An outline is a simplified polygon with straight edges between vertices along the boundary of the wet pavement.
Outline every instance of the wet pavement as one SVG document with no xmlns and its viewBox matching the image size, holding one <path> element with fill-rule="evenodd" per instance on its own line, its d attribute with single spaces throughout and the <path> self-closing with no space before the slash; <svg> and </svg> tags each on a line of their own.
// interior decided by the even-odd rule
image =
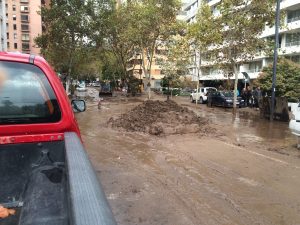
<svg viewBox="0 0 300 225">
<path fill-rule="evenodd" d="M 224 126 L 228 129 L 227 134 L 238 143 L 242 145 L 245 144 L 255 143 L 256 144 L 269 144 L 279 147 L 285 147 L 293 149 L 296 143 L 296 138 L 290 131 L 288 126 L 288 122 L 275 121 L 271 122 L 265 118 L 261 118 L 257 109 L 253 108 L 244 108 L 238 109 L 237 116 L 233 117 L 231 108 L 227 108 L 225 109 L 221 107 L 208 108 L 206 105 L 199 105 L 188 103 L 188 98 L 183 98 L 178 101 L 185 106 L 194 108 L 199 116 L 207 118 L 213 123 L 218 125 L 223 130 Z"/>
<path fill-rule="evenodd" d="M 88 110 L 76 116 L 80 126 L 84 143 L 97 173 L 101 181 L 118 224 L 125 225 L 137 224 L 148 225 L 155 225 L 224 224 L 271 224 L 300 224 L 300 198 L 299 194 L 300 178 L 300 152 L 295 147 L 294 137 L 290 134 L 287 123 L 275 122 L 271 124 L 247 109 L 240 110 L 237 118 L 233 119 L 230 109 L 214 108 L 208 108 L 204 105 L 190 104 L 186 98 L 175 98 L 177 102 L 190 108 L 200 115 L 208 118 L 211 122 L 211 126 L 216 129 L 216 133 L 210 137 L 200 134 L 175 135 L 159 137 L 141 133 L 130 133 L 110 128 L 107 123 L 110 117 L 119 115 L 126 112 L 143 101 L 144 97 L 131 99 L 120 97 L 104 99 L 102 108 L 98 111 L 97 98 L 88 100 Z"/>
</svg>

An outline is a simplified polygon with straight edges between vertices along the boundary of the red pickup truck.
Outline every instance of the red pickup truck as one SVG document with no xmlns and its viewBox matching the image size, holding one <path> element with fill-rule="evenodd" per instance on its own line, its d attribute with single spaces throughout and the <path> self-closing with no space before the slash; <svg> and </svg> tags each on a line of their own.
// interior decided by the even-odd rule
<svg viewBox="0 0 300 225">
<path fill-rule="evenodd" d="M 80 112 L 85 110 L 85 102 L 81 100 L 73 100 L 71 104 L 56 74 L 42 57 L 24 54 L 1 52 L 0 57 L 0 205 L 6 208 L 15 209 L 15 214 L 4 218 L 0 218 L 0 224 L 7 225 L 17 224 L 24 225 L 116 225 L 116 223 L 103 191 L 83 146 L 80 137 L 80 132 L 73 111 Z"/>
</svg>

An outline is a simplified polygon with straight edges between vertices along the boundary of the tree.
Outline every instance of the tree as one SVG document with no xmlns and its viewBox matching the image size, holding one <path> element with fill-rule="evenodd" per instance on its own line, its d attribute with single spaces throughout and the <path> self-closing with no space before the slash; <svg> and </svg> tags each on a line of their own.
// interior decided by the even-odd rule
<svg viewBox="0 0 300 225">
<path fill-rule="evenodd" d="M 286 97 L 289 101 L 293 102 L 297 102 L 300 97 L 300 65 L 286 59 L 282 58 L 277 62 L 277 76 L 276 95 L 280 97 Z M 263 68 L 263 69 L 259 76 L 255 82 L 255 85 L 260 86 L 262 90 L 270 94 L 271 92 L 272 85 L 273 65 L 268 66 Z"/>
<path fill-rule="evenodd" d="M 76 65 L 81 65 L 85 63 L 89 63 L 91 57 L 94 57 L 98 46 L 91 41 L 93 36 L 97 35 L 97 44 L 99 45 L 99 40 L 103 40 L 104 38 L 103 34 L 93 32 L 91 28 L 94 23 L 99 22 L 101 17 L 104 22 L 104 18 L 109 8 L 105 7 L 104 0 L 88 0 L 84 1 L 80 0 L 51 0 L 50 7 L 43 7 L 40 12 L 43 18 L 44 32 L 35 39 L 35 43 L 41 48 L 41 53 L 50 63 L 55 69 L 55 70 L 69 75 L 78 73 L 80 72 L 75 69 L 80 68 Z M 97 15 L 98 20 L 95 20 L 96 16 Z"/>
<path fill-rule="evenodd" d="M 235 76 L 234 93 L 234 114 L 236 111 L 237 87 L 238 79 L 238 67 L 242 64 L 251 60 L 255 56 L 264 52 L 267 46 L 266 41 L 259 37 L 265 28 L 265 26 L 269 26 L 273 24 L 274 16 L 274 0 L 267 0 L 262 2 L 259 0 L 222 0 L 218 6 L 219 14 L 214 15 L 208 5 L 204 3 L 201 7 L 197 17 L 197 21 L 190 29 L 190 35 L 194 38 L 194 42 L 201 49 L 201 53 L 205 52 L 210 59 L 211 62 L 216 65 L 228 74 L 232 74 Z"/>
<path fill-rule="evenodd" d="M 118 80 L 122 78 L 122 75 L 124 71 L 124 69 L 121 64 L 117 63 L 119 62 L 115 55 L 111 52 L 110 51 L 106 51 L 103 57 L 103 65 L 101 77 L 102 80 L 107 80 L 112 81 L 113 88 L 119 85 Z"/>
<path fill-rule="evenodd" d="M 132 20 L 133 9 L 130 8 L 130 4 L 122 4 L 118 7 L 113 9 L 113 11 L 108 18 L 108 24 L 109 24 L 106 36 L 107 44 L 105 50 L 110 59 L 116 60 L 115 65 L 118 70 L 121 79 L 127 83 L 129 80 L 129 74 L 127 70 L 127 66 L 129 59 L 135 55 L 135 46 L 134 41 L 132 37 L 132 26 L 134 26 L 134 22 Z M 110 67 L 112 63 L 106 60 L 106 63 L 110 64 L 106 66 Z M 101 29 L 101 27 L 96 26 L 94 29 L 96 30 Z"/>
<path fill-rule="evenodd" d="M 150 92 L 150 88 L 151 72 L 153 60 L 154 55 L 156 50 L 159 45 L 163 45 L 165 40 L 166 40 L 172 35 L 174 35 L 174 28 L 176 25 L 176 17 L 181 5 L 179 0 L 133 0 L 127 3 L 131 10 L 130 19 L 132 26 L 130 27 L 129 34 L 131 34 L 131 38 L 134 42 L 142 56 L 142 67 L 145 75 L 148 79 L 148 98 L 151 99 Z"/>
<path fill-rule="evenodd" d="M 165 85 L 169 90 L 170 86 L 171 88 L 180 87 L 181 83 L 180 78 L 181 77 L 186 75 L 188 71 L 189 59 L 190 54 L 187 50 L 189 47 L 189 45 L 185 38 L 183 38 L 179 35 L 171 37 L 170 38 L 167 42 L 166 41 L 165 48 L 166 48 L 168 53 L 166 57 L 166 60 L 163 61 L 162 66 L 162 71 L 163 69 L 165 75 L 163 81 L 163 86 Z M 168 100 L 169 98 L 169 91 L 168 89 Z"/>
</svg>

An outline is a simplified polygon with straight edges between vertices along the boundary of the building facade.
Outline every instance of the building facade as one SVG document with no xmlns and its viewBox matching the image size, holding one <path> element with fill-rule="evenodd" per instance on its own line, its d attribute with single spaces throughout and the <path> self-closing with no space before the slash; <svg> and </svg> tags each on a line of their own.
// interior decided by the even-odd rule
<svg viewBox="0 0 300 225">
<path fill-rule="evenodd" d="M 0 51 L 7 51 L 7 47 L 6 32 L 6 13 L 5 4 L 5 0 L 0 0 L 0 42 Z"/>
<path fill-rule="evenodd" d="M 281 5 L 280 9 L 286 11 L 285 23 L 283 27 L 280 31 L 280 38 L 279 55 L 283 56 L 297 63 L 300 63 L 300 0 L 281 0 Z M 190 56 L 192 62 L 189 70 L 193 80 L 202 82 L 208 80 L 224 80 L 229 78 L 224 76 L 223 72 L 210 65 L 205 58 L 205 54 L 201 54 L 201 58 L 196 52 Z M 239 79 L 246 79 L 245 73 L 251 79 L 256 79 L 261 71 L 263 67 L 273 62 L 273 59 L 262 55 L 257 57 L 256 57 L 251 61 L 240 66 L 239 71 Z M 218 14 L 217 6 L 221 0 L 190 0 L 188 4 L 184 5 L 182 10 L 186 12 L 184 19 L 186 22 L 191 23 L 195 21 L 196 15 L 201 4 L 204 1 L 210 6 L 213 13 Z M 270 39 L 275 39 L 275 27 L 267 28 L 262 32 L 261 38 Z"/>
<path fill-rule="evenodd" d="M 42 19 L 38 12 L 42 6 L 43 6 L 49 1 L 41 0 L 6 0 L 5 6 L 6 16 L 6 31 L 7 51 L 27 53 L 36 54 L 40 54 L 40 49 L 35 45 L 34 40 L 38 35 L 42 33 Z"/>
</svg>

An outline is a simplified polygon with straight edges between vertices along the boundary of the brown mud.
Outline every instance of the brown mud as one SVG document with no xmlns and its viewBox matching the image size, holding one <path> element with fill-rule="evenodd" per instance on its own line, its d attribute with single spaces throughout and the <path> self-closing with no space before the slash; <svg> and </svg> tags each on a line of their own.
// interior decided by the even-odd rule
<svg viewBox="0 0 300 225">
<path fill-rule="evenodd" d="M 113 128 L 106 123 L 111 117 L 115 119 L 125 117 L 128 113 L 136 107 L 145 105 L 145 96 L 138 98 L 105 98 L 100 111 L 97 107 L 97 102 L 87 102 L 88 107 L 87 111 L 76 115 L 80 126 L 84 144 L 105 191 L 107 197 L 119 225 L 235 225 L 300 225 L 300 151 L 295 148 L 295 139 L 289 132 L 287 123 L 270 123 L 260 119 L 248 109 L 239 110 L 237 118 L 232 118 L 230 109 L 214 108 L 208 108 L 204 105 L 197 105 L 189 103 L 187 98 L 172 98 L 176 103 L 193 111 L 202 122 L 205 117 L 204 126 L 215 129 L 212 135 L 205 135 L 201 132 L 169 135 L 152 135 L 143 131 L 147 129 L 140 126 L 141 132 L 131 131 L 130 125 L 125 125 L 125 129 Z M 162 96 L 155 96 L 156 99 L 165 100 Z"/>
<path fill-rule="evenodd" d="M 206 135 L 214 130 L 209 128 L 208 124 L 208 120 L 204 118 L 199 116 L 194 112 L 186 107 L 182 107 L 175 102 L 171 100 L 167 101 L 160 101 L 158 100 L 154 101 L 150 100 L 142 103 L 134 108 L 128 112 L 116 118 L 111 118 L 107 123 L 114 127 L 122 128 L 127 131 L 148 133 L 154 135 L 186 134 L 189 133 L 201 133 L 204 135 Z"/>
</svg>

